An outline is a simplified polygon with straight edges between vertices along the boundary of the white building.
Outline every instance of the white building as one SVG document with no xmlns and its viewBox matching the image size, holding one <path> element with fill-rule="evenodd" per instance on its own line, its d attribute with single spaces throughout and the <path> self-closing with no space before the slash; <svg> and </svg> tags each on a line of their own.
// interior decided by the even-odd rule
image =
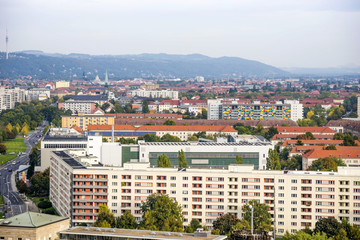
<svg viewBox="0 0 360 240">
<path fill-rule="evenodd" d="M 21 102 L 25 101 L 25 99 L 26 91 L 17 87 L 13 89 L 3 88 L 5 87 L 0 87 L 0 111 L 14 108 L 15 107 L 15 103 L 17 102 L 21 103 Z"/>
<path fill-rule="evenodd" d="M 128 92 L 131 96 L 136 97 L 134 96 L 142 97 L 146 97 L 151 98 L 149 97 L 156 98 L 169 98 L 173 100 L 177 100 L 178 98 L 178 91 L 168 90 L 154 90 L 136 89 L 138 90 L 133 90 Z"/>
<path fill-rule="evenodd" d="M 94 222 L 98 213 L 100 204 L 106 204 L 116 216 L 120 216 L 124 211 L 129 210 L 139 222 L 142 218 L 141 205 L 151 193 L 167 194 L 181 205 L 184 217 L 185 226 L 193 219 L 197 219 L 203 224 L 211 228 L 214 220 L 225 213 L 232 213 L 242 219 L 242 207 L 252 199 L 269 205 L 271 215 L 273 219 L 276 234 L 283 235 L 286 231 L 295 232 L 307 226 L 314 228 L 317 220 L 326 217 L 334 217 L 339 220 L 346 219 L 352 224 L 360 225 L 360 189 L 360 168 L 339 167 L 338 172 L 270 171 L 256 170 L 250 165 L 232 165 L 224 169 L 208 169 L 190 168 L 186 169 L 168 168 L 153 168 L 147 163 L 128 163 L 121 167 L 88 166 L 64 152 L 52 152 L 51 159 L 50 200 L 61 216 L 70 217 L 73 225 Z"/>
<path fill-rule="evenodd" d="M 29 101 L 36 99 L 37 100 L 45 100 L 49 98 L 50 98 L 50 89 L 44 88 L 32 88 L 34 89 L 27 90 L 27 95 L 26 99 Z"/>
<path fill-rule="evenodd" d="M 89 114 L 93 113 L 96 108 L 96 104 L 95 102 L 87 101 L 79 101 L 69 100 L 67 101 L 58 103 L 58 107 L 59 109 L 70 110 L 73 112 L 71 113 L 82 113 Z"/>
</svg>

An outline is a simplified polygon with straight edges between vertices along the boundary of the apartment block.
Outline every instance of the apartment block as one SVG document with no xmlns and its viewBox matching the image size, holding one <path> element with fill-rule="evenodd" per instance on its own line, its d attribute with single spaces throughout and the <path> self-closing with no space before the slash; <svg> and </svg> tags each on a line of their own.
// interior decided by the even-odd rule
<svg viewBox="0 0 360 240">
<path fill-rule="evenodd" d="M 66 81 L 58 81 L 55 83 L 57 89 L 58 88 L 66 88 L 70 87 L 70 82 Z"/>
<path fill-rule="evenodd" d="M 87 130 L 88 125 L 114 125 L 115 118 L 113 115 L 95 114 L 91 114 L 80 113 L 76 114 L 73 114 L 69 116 L 61 116 L 62 118 L 62 128 L 70 128 L 73 126 L 77 126 L 81 128 L 83 130 Z"/>
<path fill-rule="evenodd" d="M 277 102 L 273 104 L 267 103 L 260 103 L 260 101 L 255 101 L 252 103 L 245 103 L 235 100 L 218 99 L 214 100 L 208 100 L 208 120 L 217 120 L 221 119 L 226 120 L 251 120 L 274 119 L 290 119 L 296 121 L 303 118 L 303 105 L 296 100 L 286 100 L 283 102 Z"/>
<path fill-rule="evenodd" d="M 90 114 L 94 112 L 96 108 L 95 103 L 95 102 L 78 101 L 68 100 L 70 101 L 63 102 L 59 102 L 58 104 L 58 108 L 60 109 L 67 110 L 71 110 L 73 114 L 74 113 L 81 113 Z"/>
<path fill-rule="evenodd" d="M 35 99 L 38 100 L 45 100 L 49 98 L 50 98 L 50 89 L 46 88 L 32 88 L 34 89 L 27 90 L 27 100 L 30 101 Z"/>
<path fill-rule="evenodd" d="M 158 98 L 169 98 L 173 100 L 177 100 L 178 98 L 178 91 L 168 90 L 149 90 L 141 89 L 138 89 L 130 91 L 127 93 L 134 97 L 139 97 Z"/>
<path fill-rule="evenodd" d="M 18 88 L 8 89 L 9 88 L 0 87 L 0 111 L 14 108 L 15 107 L 15 103 L 17 102 L 21 103 L 21 102 L 25 101 L 26 91 L 22 89 Z"/>
<path fill-rule="evenodd" d="M 88 166 L 77 160 L 66 153 L 57 151 L 51 154 L 50 200 L 62 216 L 71 217 L 72 225 L 94 222 L 98 213 L 100 204 L 106 204 L 117 217 L 129 209 L 139 222 L 143 216 L 140 210 L 141 203 L 152 193 L 167 194 L 182 206 L 185 226 L 193 219 L 197 219 L 203 224 L 211 228 L 213 222 L 218 217 L 226 213 L 232 213 L 242 219 L 242 207 L 251 200 L 257 201 L 268 204 L 277 234 L 283 234 L 287 231 L 294 232 L 308 226 L 313 229 L 317 220 L 326 217 L 334 217 L 339 220 L 346 219 L 350 222 L 360 226 L 360 168 L 340 167 L 338 172 L 280 171 L 272 171 L 254 170 L 253 165 L 231 165 L 223 169 L 210 169 L 192 168 L 188 169 L 166 168 L 152 168 L 149 163 L 128 163 L 121 167 L 106 167 L 98 165 Z"/>
</svg>

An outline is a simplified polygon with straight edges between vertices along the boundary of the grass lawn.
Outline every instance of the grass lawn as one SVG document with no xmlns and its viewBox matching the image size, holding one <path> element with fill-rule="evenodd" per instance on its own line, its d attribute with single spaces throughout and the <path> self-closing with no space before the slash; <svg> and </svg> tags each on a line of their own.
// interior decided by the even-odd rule
<svg viewBox="0 0 360 240">
<path fill-rule="evenodd" d="M 5 144 L 7 148 L 7 153 L 13 153 L 11 152 L 17 153 L 13 155 L 0 155 L 0 165 L 2 165 L 15 158 L 19 152 L 25 152 L 27 148 L 26 144 L 24 142 L 24 138 L 15 138 L 17 139 L 13 139 L 3 142 L 4 146 Z"/>
<path fill-rule="evenodd" d="M 7 153 L 15 152 L 16 153 L 21 152 L 25 152 L 27 148 L 26 144 L 24 142 L 24 138 L 14 138 L 16 139 L 11 139 L 7 141 L 4 142 L 7 148 Z"/>
</svg>

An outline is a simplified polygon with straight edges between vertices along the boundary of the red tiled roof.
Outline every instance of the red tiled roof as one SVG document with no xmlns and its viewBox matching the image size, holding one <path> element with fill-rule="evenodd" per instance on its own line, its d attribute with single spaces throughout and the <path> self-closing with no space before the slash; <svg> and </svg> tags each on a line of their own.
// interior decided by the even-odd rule
<svg viewBox="0 0 360 240">
<path fill-rule="evenodd" d="M 291 139 L 295 139 L 299 136 L 303 134 L 301 133 L 297 134 L 278 134 L 274 135 L 272 139 L 270 140 L 276 140 Z M 316 134 L 314 134 L 315 139 L 319 139 L 317 140 L 324 139 L 330 139 L 328 138 L 332 139 L 333 137 L 332 135 Z"/>
<path fill-rule="evenodd" d="M 158 105 L 179 105 L 180 103 L 180 101 L 178 100 L 164 100 Z"/>
<path fill-rule="evenodd" d="M 140 129 L 139 130 L 159 131 L 195 131 L 199 132 L 206 131 L 228 132 L 238 132 L 230 126 L 187 126 L 169 125 L 144 125 L 138 128 Z"/>
<path fill-rule="evenodd" d="M 331 145 L 339 145 L 343 143 L 343 140 L 301 140 L 301 142 L 305 144 L 316 145 L 326 145 L 324 146 Z M 294 145 L 296 144 L 298 140 L 285 140 L 281 146 L 285 146 Z"/>
<path fill-rule="evenodd" d="M 351 158 L 356 158 L 360 159 L 360 150 L 313 150 L 303 155 L 303 157 L 309 159 L 309 158 L 314 159 L 329 157 L 335 157 L 344 159 Z"/>
<path fill-rule="evenodd" d="M 205 132 L 209 131 L 224 132 L 232 132 L 237 133 L 237 131 L 230 126 L 184 126 L 178 125 L 180 126 L 174 125 L 144 125 L 140 127 L 137 128 L 130 125 L 114 125 L 114 130 L 122 130 L 143 131 L 191 131 L 200 132 L 205 131 Z M 88 125 L 88 130 L 112 130 L 112 126 L 110 125 Z"/>
<path fill-rule="evenodd" d="M 112 125 L 88 125 L 88 130 L 112 130 Z M 114 125 L 114 130 L 130 130 L 134 131 L 138 129 L 136 128 L 131 125 Z"/>
<path fill-rule="evenodd" d="M 291 127 L 279 126 L 277 127 L 276 127 L 279 133 L 294 133 L 298 132 L 299 133 L 303 133 L 310 132 L 314 134 L 315 133 L 333 133 L 335 134 L 336 132 L 328 127 Z"/>
<path fill-rule="evenodd" d="M 79 126 L 75 125 L 71 126 L 70 128 L 75 130 L 80 133 L 84 133 L 84 132 Z"/>
<path fill-rule="evenodd" d="M 308 150 L 324 150 L 323 148 L 327 146 L 323 146 L 317 145 L 315 146 L 295 146 L 291 149 L 290 153 L 295 153 L 302 152 Z M 336 149 L 339 150 L 360 150 L 360 146 L 336 146 Z"/>
</svg>

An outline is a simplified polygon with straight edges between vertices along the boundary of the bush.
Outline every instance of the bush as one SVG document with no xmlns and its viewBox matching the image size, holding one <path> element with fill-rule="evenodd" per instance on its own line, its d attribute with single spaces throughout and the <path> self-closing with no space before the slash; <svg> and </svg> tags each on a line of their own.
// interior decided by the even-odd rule
<svg viewBox="0 0 360 240">
<path fill-rule="evenodd" d="M 38 205 L 38 207 L 44 209 L 51 208 L 52 206 L 51 202 L 44 200 L 46 201 L 41 201 Z"/>
<path fill-rule="evenodd" d="M 52 208 L 45 209 L 43 212 L 43 213 L 52 215 L 56 215 L 56 211 L 51 207 Z"/>
</svg>

